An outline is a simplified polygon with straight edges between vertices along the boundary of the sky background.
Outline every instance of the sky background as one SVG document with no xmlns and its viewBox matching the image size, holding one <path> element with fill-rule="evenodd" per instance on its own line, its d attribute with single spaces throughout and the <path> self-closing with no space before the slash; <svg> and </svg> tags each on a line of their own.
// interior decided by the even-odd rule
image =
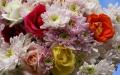
<svg viewBox="0 0 120 75">
<path fill-rule="evenodd" d="M 115 4 L 118 3 L 120 6 L 120 0 L 99 0 L 100 3 L 103 8 L 107 8 L 108 4 L 113 3 L 111 4 Z M 119 63 L 117 71 L 115 71 L 114 70 L 113 75 L 120 75 L 120 65 Z"/>
<path fill-rule="evenodd" d="M 99 1 L 102 6 L 103 7 L 107 7 L 108 5 L 108 4 L 112 3 L 113 4 L 118 3 L 120 6 L 120 0 L 99 0 Z"/>
</svg>

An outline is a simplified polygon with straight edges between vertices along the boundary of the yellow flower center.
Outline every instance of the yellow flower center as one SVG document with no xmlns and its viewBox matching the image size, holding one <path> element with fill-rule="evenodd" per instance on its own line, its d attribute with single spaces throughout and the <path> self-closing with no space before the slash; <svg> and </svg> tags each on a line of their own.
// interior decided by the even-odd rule
<svg viewBox="0 0 120 75">
<path fill-rule="evenodd" d="M 69 7 L 70 10 L 74 12 L 78 12 L 79 8 L 79 6 L 75 4 L 71 4 Z"/>
<path fill-rule="evenodd" d="M 120 22 L 120 16 L 117 16 L 116 18 L 117 22 Z"/>
<path fill-rule="evenodd" d="M 6 57 L 8 57 L 8 58 L 14 55 L 14 51 L 10 49 L 8 49 L 6 53 Z"/>
<path fill-rule="evenodd" d="M 81 72 L 82 70 L 82 72 L 87 74 L 88 75 L 94 75 L 96 71 L 95 67 L 93 65 L 89 65 L 85 67 L 82 66 L 80 69 Z"/>
<path fill-rule="evenodd" d="M 93 66 L 88 66 L 90 67 L 86 67 L 86 70 L 88 74 L 94 74 L 96 70 L 95 69 Z"/>
<path fill-rule="evenodd" d="M 51 18 L 51 20 L 55 22 L 59 20 L 59 16 L 57 15 L 52 15 Z"/>
<path fill-rule="evenodd" d="M 0 0 L 0 5 L 4 7 L 6 6 L 6 0 Z"/>
<path fill-rule="evenodd" d="M 70 26 L 74 27 L 76 22 L 74 20 L 70 20 L 69 23 Z"/>
<path fill-rule="evenodd" d="M 69 35 L 68 34 L 63 32 L 64 33 L 60 33 L 59 36 L 60 38 L 67 39 L 69 38 Z"/>
<path fill-rule="evenodd" d="M 118 50 L 120 53 L 120 45 L 118 45 Z"/>
</svg>

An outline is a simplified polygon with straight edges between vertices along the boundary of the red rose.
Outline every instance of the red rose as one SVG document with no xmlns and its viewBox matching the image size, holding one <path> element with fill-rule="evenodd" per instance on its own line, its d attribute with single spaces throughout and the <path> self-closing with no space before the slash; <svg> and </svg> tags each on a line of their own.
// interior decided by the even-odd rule
<svg viewBox="0 0 120 75">
<path fill-rule="evenodd" d="M 100 15 L 94 14 L 92 14 L 88 16 L 89 28 L 93 33 L 94 31 L 94 36 L 97 41 L 101 42 L 105 42 L 114 36 L 115 33 L 114 28 L 112 25 L 111 19 L 106 15 L 104 14 L 98 14 Z"/>
<path fill-rule="evenodd" d="M 43 34 L 43 30 L 41 29 L 40 28 L 41 25 L 43 25 L 43 20 L 42 22 L 41 14 L 45 12 L 46 10 L 45 6 L 41 4 L 40 4 L 36 6 L 31 13 L 30 13 L 24 18 L 24 22 L 25 26 L 27 32 L 29 32 L 38 37 L 41 37 Z"/>
</svg>

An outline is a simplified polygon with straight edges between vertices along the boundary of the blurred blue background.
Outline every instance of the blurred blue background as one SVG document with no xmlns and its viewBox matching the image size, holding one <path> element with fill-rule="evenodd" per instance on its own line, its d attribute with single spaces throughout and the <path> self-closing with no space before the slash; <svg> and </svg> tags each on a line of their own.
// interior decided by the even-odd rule
<svg viewBox="0 0 120 75">
<path fill-rule="evenodd" d="M 120 7 L 120 0 L 99 0 L 99 1 L 101 5 L 101 7 L 106 8 L 107 8 L 108 4 L 111 4 L 109 3 L 114 4 L 118 3 Z M 113 75 L 120 75 L 120 64 L 118 64 L 117 68 L 118 66 L 117 71 L 115 71 L 114 70 Z"/>
<path fill-rule="evenodd" d="M 100 3 L 102 7 L 107 7 L 109 3 L 110 5 L 110 3 L 114 4 L 118 3 L 120 6 L 120 0 L 99 0 Z"/>
</svg>

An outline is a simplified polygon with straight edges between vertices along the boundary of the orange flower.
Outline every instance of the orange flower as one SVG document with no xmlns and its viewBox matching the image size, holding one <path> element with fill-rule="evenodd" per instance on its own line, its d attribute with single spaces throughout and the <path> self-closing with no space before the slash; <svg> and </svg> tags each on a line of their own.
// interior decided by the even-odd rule
<svg viewBox="0 0 120 75">
<path fill-rule="evenodd" d="M 113 29 L 111 20 L 107 15 L 103 14 L 95 15 L 97 14 L 92 14 L 87 17 L 89 19 L 87 20 L 89 23 L 89 28 L 93 33 L 94 31 L 94 37 L 97 41 L 101 42 L 105 42 L 111 38 L 112 38 L 115 32 L 114 31 L 114 27 Z"/>
</svg>

